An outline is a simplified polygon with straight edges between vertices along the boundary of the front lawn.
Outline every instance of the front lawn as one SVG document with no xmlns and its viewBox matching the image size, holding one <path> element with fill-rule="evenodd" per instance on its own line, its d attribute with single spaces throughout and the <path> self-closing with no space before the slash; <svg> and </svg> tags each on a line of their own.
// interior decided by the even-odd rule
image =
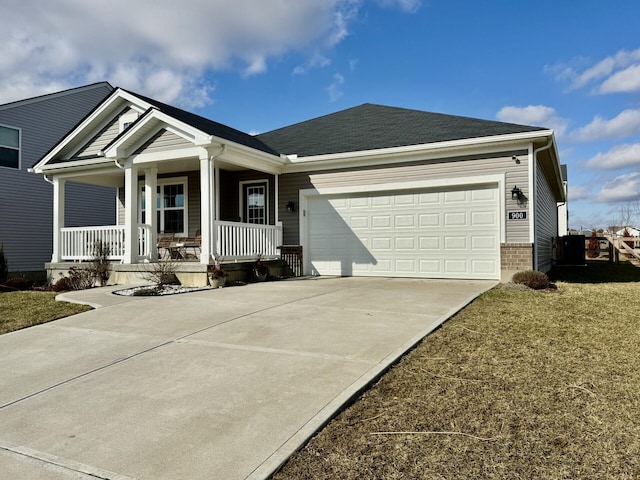
<svg viewBox="0 0 640 480">
<path fill-rule="evenodd" d="M 556 280 L 571 279 L 580 283 L 558 282 L 558 290 L 541 292 L 499 288 L 486 293 L 432 334 L 335 419 L 287 463 L 273 479 L 469 479 L 473 478 L 550 479 L 640 478 L 640 269 L 626 265 L 614 266 L 604 264 L 556 272 Z M 622 281 L 614 282 L 616 271 L 623 273 Z"/>
<path fill-rule="evenodd" d="M 0 293 L 0 334 L 6 333 L 86 311 L 91 310 L 89 306 L 54 301 L 57 293 L 33 291 L 18 291 L 14 292 Z"/>
</svg>

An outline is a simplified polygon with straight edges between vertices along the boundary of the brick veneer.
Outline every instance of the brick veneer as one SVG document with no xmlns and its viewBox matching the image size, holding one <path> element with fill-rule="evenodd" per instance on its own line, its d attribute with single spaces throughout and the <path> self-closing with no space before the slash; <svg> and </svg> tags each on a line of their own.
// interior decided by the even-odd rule
<svg viewBox="0 0 640 480">
<path fill-rule="evenodd" d="M 533 268 L 533 245 L 529 243 L 510 243 L 506 244 L 501 244 L 501 270 L 528 270 Z"/>
</svg>

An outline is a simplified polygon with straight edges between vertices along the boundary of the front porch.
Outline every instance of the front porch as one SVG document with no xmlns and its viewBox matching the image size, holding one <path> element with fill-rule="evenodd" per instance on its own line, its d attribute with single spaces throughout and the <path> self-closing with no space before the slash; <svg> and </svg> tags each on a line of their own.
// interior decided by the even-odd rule
<svg viewBox="0 0 640 480">
<path fill-rule="evenodd" d="M 213 220 L 211 224 L 215 234 L 210 237 L 211 244 L 206 251 L 215 252 L 226 261 L 253 260 L 260 256 L 264 259 L 279 258 L 278 247 L 282 245 L 282 224 L 266 225 Z M 61 227 L 58 257 L 62 262 L 75 262 L 92 260 L 96 243 L 100 242 L 108 248 L 110 260 L 125 263 L 127 242 L 125 225 L 113 225 L 111 226 L 74 227 Z M 207 265 L 212 261 L 211 255 L 205 262 L 202 258 L 202 237 L 184 238 L 176 237 L 173 242 L 162 247 L 158 242 L 153 243 L 152 226 L 144 224 L 137 224 L 137 238 L 133 245 L 138 249 L 130 264 L 149 263 L 165 257 L 158 249 L 170 248 L 179 254 L 169 256 L 170 260 L 179 261 L 195 260 Z M 191 251 L 187 252 L 188 247 Z"/>
<path fill-rule="evenodd" d="M 160 261 L 169 261 L 173 263 L 176 274 L 181 283 L 186 286 L 202 286 L 207 284 L 207 268 L 214 258 L 210 255 L 206 262 L 202 256 L 202 237 L 196 237 L 189 239 L 177 237 L 169 244 L 154 243 L 150 225 L 137 224 L 136 252 L 132 262 L 125 262 L 127 245 L 126 231 L 125 226 L 60 227 L 59 261 L 47 264 L 49 280 L 54 282 L 61 275 L 66 274 L 71 266 L 81 267 L 82 263 L 91 261 L 95 255 L 95 246 L 99 242 L 108 249 L 108 258 L 112 263 L 110 284 L 136 283 L 142 280 L 145 270 L 153 268 L 153 263 Z M 282 243 L 282 225 L 265 225 L 213 220 L 211 224 L 214 232 L 208 251 L 215 252 L 223 259 L 225 268 L 232 277 L 232 281 L 245 281 L 249 269 L 258 257 L 271 264 L 272 275 L 281 276 L 286 274 L 286 264 L 279 263 L 280 253 L 278 249 Z"/>
</svg>

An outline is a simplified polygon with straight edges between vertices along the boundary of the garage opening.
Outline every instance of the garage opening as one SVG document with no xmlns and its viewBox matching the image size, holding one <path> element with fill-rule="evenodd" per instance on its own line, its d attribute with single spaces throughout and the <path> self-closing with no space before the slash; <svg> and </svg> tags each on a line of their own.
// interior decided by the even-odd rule
<svg viewBox="0 0 640 480">
<path fill-rule="evenodd" d="M 491 185 L 330 195 L 316 195 L 308 197 L 307 220 L 308 273 L 323 275 L 479 279 L 500 279 L 500 213 L 499 191 L 496 185 Z"/>
</svg>

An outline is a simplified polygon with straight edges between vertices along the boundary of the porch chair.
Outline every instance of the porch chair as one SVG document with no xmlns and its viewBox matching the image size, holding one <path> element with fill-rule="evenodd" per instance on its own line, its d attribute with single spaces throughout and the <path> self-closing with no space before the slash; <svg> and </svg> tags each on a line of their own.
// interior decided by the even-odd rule
<svg viewBox="0 0 640 480">
<path fill-rule="evenodd" d="M 185 258 L 194 257 L 192 258 L 198 259 L 200 255 L 201 251 L 201 230 L 198 229 L 194 237 L 187 237 L 183 243 L 182 247 L 185 253 Z M 193 250 L 193 254 L 188 253 L 189 248 Z"/>
<path fill-rule="evenodd" d="M 174 239 L 175 240 L 174 234 L 162 234 L 158 236 L 157 246 L 158 258 L 160 260 L 166 260 L 174 258 L 173 250 L 175 249 Z"/>
</svg>

